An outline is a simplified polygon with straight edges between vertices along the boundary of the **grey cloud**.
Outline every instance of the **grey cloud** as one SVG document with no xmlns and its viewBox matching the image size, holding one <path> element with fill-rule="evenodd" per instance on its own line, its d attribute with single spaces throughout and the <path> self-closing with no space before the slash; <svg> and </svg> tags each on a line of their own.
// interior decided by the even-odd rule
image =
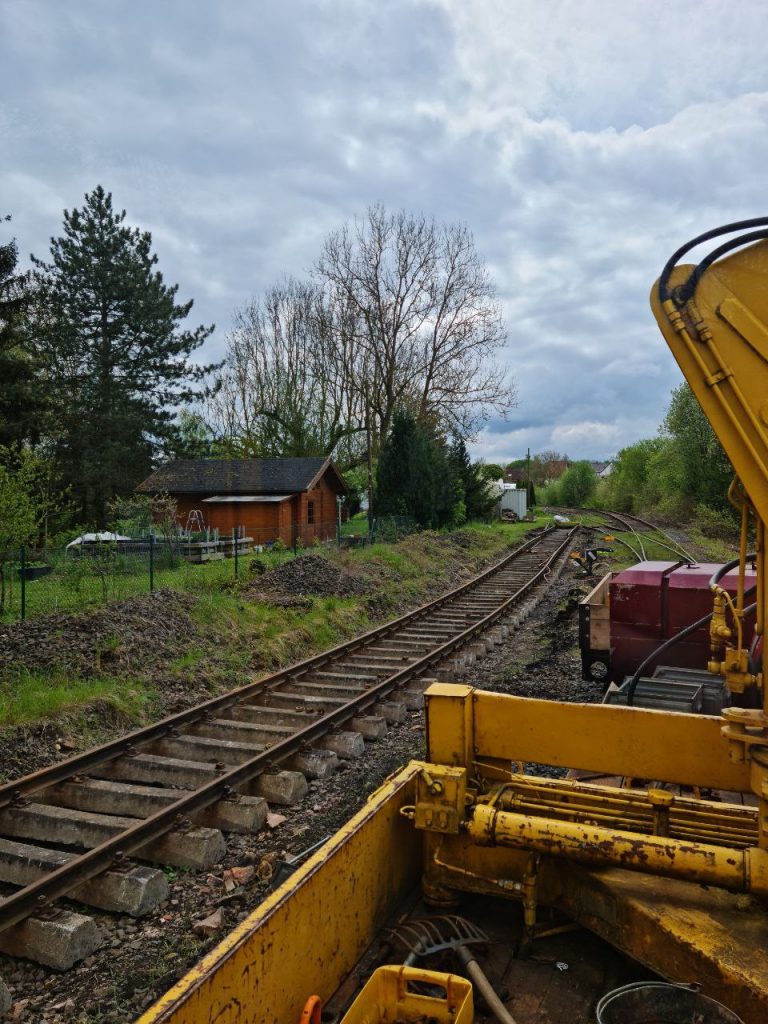
<svg viewBox="0 0 768 1024">
<path fill-rule="evenodd" d="M 60 232 L 62 208 L 80 205 L 83 193 L 102 182 L 131 221 L 152 231 L 164 276 L 195 302 L 195 322 L 217 322 L 209 356 L 220 355 L 233 308 L 285 274 L 306 274 L 326 234 L 376 201 L 468 223 L 490 268 L 505 310 L 510 340 L 504 357 L 519 386 L 520 404 L 507 422 L 492 420 L 479 436 L 477 452 L 518 454 L 527 447 L 567 447 L 570 455 L 600 456 L 655 430 L 679 374 L 648 310 L 649 289 L 667 256 L 685 238 L 725 220 L 762 212 L 768 139 L 768 94 L 762 47 L 767 18 L 764 4 L 744 0 L 737 20 L 725 4 L 650 1 L 608 19 L 602 0 L 532 4 L 519 0 L 369 3 L 303 2 L 254 5 L 241 0 L 218 6 L 137 1 L 128 10 L 87 0 L 0 2 L 0 213 L 10 212 L 21 252 L 46 256 L 48 237 Z M 686 24 L 684 47 L 677 24 Z"/>
</svg>

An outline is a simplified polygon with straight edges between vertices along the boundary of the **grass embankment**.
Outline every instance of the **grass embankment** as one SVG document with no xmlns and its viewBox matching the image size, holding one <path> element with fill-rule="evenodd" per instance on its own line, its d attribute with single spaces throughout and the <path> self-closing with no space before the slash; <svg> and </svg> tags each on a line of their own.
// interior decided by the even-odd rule
<svg viewBox="0 0 768 1024">
<path fill-rule="evenodd" d="M 38 615 L 78 610 L 149 593 L 150 583 L 148 554 L 123 556 L 118 553 L 114 559 L 100 563 L 98 558 L 70 555 L 56 562 L 50 575 L 26 582 L 26 618 L 32 618 Z M 171 568 L 162 566 L 162 556 L 157 556 L 160 563 L 154 570 L 154 590 L 169 589 L 192 593 L 214 591 L 235 579 L 233 559 L 228 558 L 197 565 L 181 560 Z M 5 617 L 0 621 L 17 621 L 20 615 L 20 581 L 10 579 Z M 293 552 L 282 550 L 259 555 L 271 568 L 293 557 Z M 246 574 L 252 555 L 242 555 L 238 560 L 241 573 Z"/>
<path fill-rule="evenodd" d="M 355 587 L 349 596 L 313 596 L 284 607 L 260 592 L 260 576 L 250 566 L 255 560 L 269 572 L 293 556 L 283 552 L 242 557 L 239 580 L 234 580 L 231 561 L 158 572 L 157 583 L 166 593 L 149 595 L 0 627 L 14 653 L 4 659 L 0 645 L 0 727 L 26 726 L 64 716 L 68 738 L 78 747 L 151 720 L 237 686 L 260 674 L 327 649 L 382 621 L 400 615 L 474 575 L 547 520 L 541 518 L 532 523 L 471 525 L 452 533 L 421 532 L 398 541 L 349 550 L 309 551 L 324 555 Z M 92 707 L 105 708 L 103 735 L 94 734 Z M 174 607 L 179 600 L 169 590 L 186 594 L 181 611 Z M 130 630 L 125 626 L 128 610 L 132 614 Z M 84 715 L 81 729 L 77 714 Z"/>
<path fill-rule="evenodd" d="M 110 704 L 118 717 L 138 721 L 145 717 L 153 705 L 152 694 L 142 682 L 114 677 L 100 677 L 87 679 L 73 678 L 65 673 L 48 674 L 20 671 L 11 675 L 0 684 L 0 728 L 32 724 L 43 718 L 51 718 L 77 707 L 91 705 L 98 700 Z"/>
</svg>

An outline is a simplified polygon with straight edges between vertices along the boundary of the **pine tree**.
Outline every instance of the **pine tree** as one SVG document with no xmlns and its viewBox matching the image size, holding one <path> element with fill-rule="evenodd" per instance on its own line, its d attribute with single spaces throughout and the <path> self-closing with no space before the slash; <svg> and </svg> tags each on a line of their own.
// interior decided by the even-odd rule
<svg viewBox="0 0 768 1024">
<path fill-rule="evenodd" d="M 35 386 L 35 366 L 33 358 L 26 344 L 22 322 L 29 298 L 26 280 L 17 273 L 18 250 L 15 240 L 0 245 L 0 383 L 0 446 L 9 446 L 37 439 L 44 402 L 42 389 Z M 0 218 L 8 222 L 10 217 Z"/>
<path fill-rule="evenodd" d="M 417 420 L 407 411 L 399 409 L 395 412 L 391 429 L 380 452 L 376 482 L 376 512 L 380 515 L 400 515 L 413 517 L 420 526 L 435 529 L 453 522 L 457 503 L 461 500 L 461 488 L 450 461 L 444 439 L 433 429 Z"/>
<path fill-rule="evenodd" d="M 485 467 L 480 463 L 472 464 L 465 442 L 462 438 L 457 438 L 452 445 L 450 451 L 450 460 L 454 474 L 460 483 L 462 489 L 466 520 L 484 519 L 489 516 L 498 499 L 487 486 L 487 479 L 483 471 Z"/>
<path fill-rule="evenodd" d="M 57 455 L 63 476 L 78 501 L 85 520 L 104 524 L 108 500 L 132 490 L 151 468 L 152 458 L 172 435 L 175 410 L 199 397 L 201 381 L 215 367 L 190 364 L 187 357 L 209 337 L 214 327 L 180 328 L 193 303 L 176 304 L 177 286 L 166 286 L 151 247 L 151 234 L 125 225 L 125 212 L 114 212 L 111 195 L 99 186 L 86 197 L 82 210 L 64 211 L 64 234 L 51 241 L 51 264 L 32 257 L 36 269 L 35 332 L 54 402 Z"/>
</svg>

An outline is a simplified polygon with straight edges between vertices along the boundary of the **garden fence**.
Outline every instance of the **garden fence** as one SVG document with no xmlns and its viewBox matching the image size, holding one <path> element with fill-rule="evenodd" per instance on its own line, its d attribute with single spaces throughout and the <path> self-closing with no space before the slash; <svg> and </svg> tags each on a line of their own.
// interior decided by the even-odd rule
<svg viewBox="0 0 768 1024">
<path fill-rule="evenodd" d="M 12 621 L 42 614 L 72 610 L 113 601 L 161 588 L 182 589 L 220 587 L 250 571 L 250 562 L 257 559 L 268 568 L 284 559 L 325 547 L 354 548 L 377 542 L 390 542 L 415 531 L 417 525 L 408 517 L 382 517 L 369 523 L 366 518 L 314 524 L 299 532 L 277 537 L 275 529 L 247 530 L 239 526 L 229 536 L 214 530 L 167 535 L 151 532 L 132 537 L 122 534 L 84 535 L 68 545 L 41 549 L 22 548 L 3 564 L 0 582 L 0 621 Z"/>
</svg>

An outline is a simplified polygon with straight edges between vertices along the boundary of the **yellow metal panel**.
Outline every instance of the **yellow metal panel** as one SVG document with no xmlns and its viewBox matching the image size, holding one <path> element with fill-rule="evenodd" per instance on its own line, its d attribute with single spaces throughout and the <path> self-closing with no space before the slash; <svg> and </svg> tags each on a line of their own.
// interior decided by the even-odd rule
<svg viewBox="0 0 768 1024">
<path fill-rule="evenodd" d="M 559 909 L 671 981 L 701 983 L 704 993 L 728 1006 L 748 1024 L 764 1024 L 768 1019 L 768 919 L 762 906 L 754 899 L 686 882 L 635 874 L 620 869 L 590 870 L 571 863 L 544 861 L 540 873 L 542 901 Z"/>
<path fill-rule="evenodd" d="M 657 284 L 652 290 L 651 305 L 662 332 L 681 369 L 763 520 L 768 521 L 768 311 L 768 242 L 760 242 L 717 262 L 705 272 L 698 285 L 693 303 L 684 311 L 689 331 L 681 332 L 670 319 L 671 308 L 660 304 Z M 682 284 L 693 270 L 693 266 L 681 266 L 671 276 L 671 287 Z"/>
<path fill-rule="evenodd" d="M 722 720 L 714 717 L 602 705 L 567 704 L 477 691 L 474 695 L 474 732 L 475 760 L 482 762 L 487 759 L 532 762 L 598 772 L 604 774 L 670 782 L 738 792 L 750 792 L 750 765 L 730 763 L 728 742 L 721 733 Z"/>
<path fill-rule="evenodd" d="M 400 807 L 413 801 L 412 779 L 420 767 L 409 765 L 376 792 L 367 805 L 193 969 L 138 1020 L 140 1024 L 295 1024 L 309 995 L 318 994 L 326 1001 L 372 940 L 376 932 L 418 880 L 421 866 L 421 836 L 399 813 Z"/>
<path fill-rule="evenodd" d="M 416 804 L 414 821 L 416 828 L 449 833 L 458 833 L 463 822 L 466 803 L 466 769 L 442 765 L 422 764 L 416 780 Z"/>
<path fill-rule="evenodd" d="M 425 703 L 427 743 L 427 760 L 433 763 L 454 766 L 467 766 L 471 761 L 473 746 L 472 687 L 460 684 L 434 683 L 425 691 Z"/>
</svg>

